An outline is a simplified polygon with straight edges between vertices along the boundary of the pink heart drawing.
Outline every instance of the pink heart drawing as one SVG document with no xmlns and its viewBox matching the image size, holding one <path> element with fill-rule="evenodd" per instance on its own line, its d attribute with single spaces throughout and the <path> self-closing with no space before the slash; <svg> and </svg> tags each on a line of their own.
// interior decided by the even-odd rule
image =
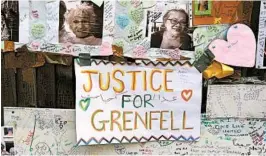
<svg viewBox="0 0 266 156">
<path fill-rule="evenodd" d="M 256 42 L 254 34 L 251 29 L 247 26 L 243 24 L 233 24 L 229 29 L 227 33 L 227 41 L 219 39 L 212 41 L 208 48 L 209 48 L 211 52 L 215 55 L 215 60 L 228 65 L 244 67 L 253 67 L 255 63 Z"/>
<path fill-rule="evenodd" d="M 144 49 L 146 48 L 140 45 L 139 46 L 135 46 L 137 47 L 133 50 L 133 56 L 136 58 L 141 58 L 145 57 L 146 51 L 148 50 Z"/>
<path fill-rule="evenodd" d="M 33 50 L 38 50 L 39 46 L 40 48 L 40 43 L 38 42 L 33 42 L 32 41 L 31 46 Z"/>
</svg>

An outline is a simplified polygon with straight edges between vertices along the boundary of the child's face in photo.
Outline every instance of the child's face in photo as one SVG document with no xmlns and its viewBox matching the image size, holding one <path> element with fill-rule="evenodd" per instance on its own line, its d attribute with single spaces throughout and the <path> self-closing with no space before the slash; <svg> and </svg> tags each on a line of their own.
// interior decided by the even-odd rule
<svg viewBox="0 0 266 156">
<path fill-rule="evenodd" d="M 8 131 L 8 135 L 13 135 L 13 132 L 10 128 Z"/>
</svg>

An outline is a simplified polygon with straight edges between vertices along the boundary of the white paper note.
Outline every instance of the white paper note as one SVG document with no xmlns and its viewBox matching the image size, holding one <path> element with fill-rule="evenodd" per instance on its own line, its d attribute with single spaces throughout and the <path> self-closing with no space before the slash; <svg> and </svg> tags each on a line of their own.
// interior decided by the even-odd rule
<svg viewBox="0 0 266 156">
<path fill-rule="evenodd" d="M 30 11 L 29 1 L 19 1 L 19 30 L 23 30 L 24 31 L 19 31 L 19 42 L 24 43 L 28 43 L 29 41 L 29 15 L 30 17 L 29 9 Z"/>
<path fill-rule="evenodd" d="M 236 85 L 208 85 L 207 108 L 207 116 L 211 118 L 224 117 L 250 118 L 266 118 L 266 85 L 253 85 L 240 84 Z"/>
</svg>

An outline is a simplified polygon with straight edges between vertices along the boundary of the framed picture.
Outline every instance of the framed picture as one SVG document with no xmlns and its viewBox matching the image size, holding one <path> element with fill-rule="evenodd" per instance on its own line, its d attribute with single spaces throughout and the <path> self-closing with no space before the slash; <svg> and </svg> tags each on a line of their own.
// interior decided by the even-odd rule
<svg viewBox="0 0 266 156">
<path fill-rule="evenodd" d="M 13 132 L 14 133 L 13 131 L 13 127 L 4 127 L 3 130 L 4 130 L 4 134 L 3 137 L 6 138 L 13 138 L 14 136 Z"/>
<path fill-rule="evenodd" d="M 208 0 L 198 0 L 194 1 L 195 16 L 196 15 L 211 15 L 212 11 L 212 1 Z"/>
</svg>

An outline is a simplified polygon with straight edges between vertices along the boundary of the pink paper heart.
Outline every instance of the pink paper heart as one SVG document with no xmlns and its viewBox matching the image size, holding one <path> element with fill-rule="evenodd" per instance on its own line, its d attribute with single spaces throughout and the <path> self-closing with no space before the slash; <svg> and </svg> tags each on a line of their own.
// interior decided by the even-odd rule
<svg viewBox="0 0 266 156">
<path fill-rule="evenodd" d="M 251 29 L 247 26 L 243 24 L 233 24 L 229 29 L 227 33 L 227 41 L 219 39 L 213 40 L 209 46 L 210 51 L 215 55 L 215 60 L 228 65 L 246 67 L 253 67 L 255 63 L 256 42 L 254 34 Z"/>
</svg>

